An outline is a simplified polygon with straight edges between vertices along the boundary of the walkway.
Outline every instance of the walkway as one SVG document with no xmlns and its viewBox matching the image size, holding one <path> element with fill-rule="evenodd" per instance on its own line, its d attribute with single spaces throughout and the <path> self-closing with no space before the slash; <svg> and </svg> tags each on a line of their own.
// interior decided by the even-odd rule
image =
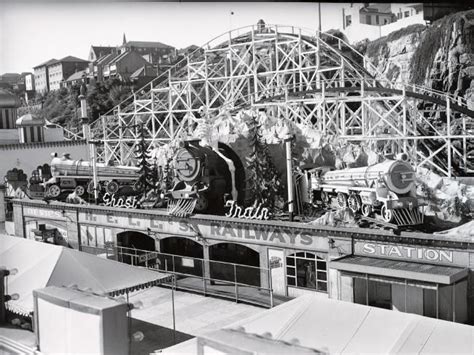
<svg viewBox="0 0 474 355">
<path fill-rule="evenodd" d="M 248 305 L 179 291 L 175 291 L 175 307 L 176 329 L 180 332 L 196 336 L 212 330 L 217 330 L 236 321 L 265 311 L 263 308 Z M 172 314 L 171 291 L 170 289 L 159 287 L 155 287 L 144 290 L 138 291 L 130 295 L 130 302 L 135 303 L 141 301 L 144 305 L 139 309 L 135 309 L 131 311 L 132 318 L 137 319 L 168 328 L 172 329 Z"/>
<path fill-rule="evenodd" d="M 139 300 L 142 304 L 140 309 L 131 310 L 132 324 L 132 334 L 140 330 L 144 335 L 144 340 L 132 343 L 132 355 L 145 354 L 169 347 L 210 331 L 217 330 L 237 321 L 265 311 L 265 308 L 256 307 L 226 300 L 218 299 L 180 291 L 175 291 L 175 309 L 176 329 L 175 340 L 173 339 L 172 302 L 171 289 L 160 287 L 153 287 L 130 294 L 129 301 L 136 304 Z"/>
</svg>

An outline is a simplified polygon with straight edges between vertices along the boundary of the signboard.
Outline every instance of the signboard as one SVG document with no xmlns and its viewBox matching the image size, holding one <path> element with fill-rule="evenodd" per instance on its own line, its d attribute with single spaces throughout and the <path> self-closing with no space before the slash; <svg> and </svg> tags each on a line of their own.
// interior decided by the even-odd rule
<svg viewBox="0 0 474 355">
<path fill-rule="evenodd" d="M 194 259 L 190 258 L 187 258 L 183 257 L 182 260 L 182 265 L 183 267 L 187 267 L 194 268 Z"/>
<path fill-rule="evenodd" d="M 23 216 L 26 217 L 39 217 L 48 219 L 59 220 L 64 220 L 66 219 L 62 212 L 57 210 L 49 209 L 45 209 L 29 207 L 25 207 L 23 210 Z"/>
<path fill-rule="evenodd" d="M 157 254 L 152 252 L 150 253 L 144 253 L 139 255 L 138 258 L 139 262 L 143 263 L 147 261 L 154 260 L 157 258 Z"/>
<path fill-rule="evenodd" d="M 359 241 L 355 243 L 354 254 L 358 255 L 378 257 L 384 257 L 392 259 L 399 259 L 407 261 L 430 263 L 448 264 L 459 265 L 467 267 L 469 266 L 469 256 L 468 252 L 413 245 L 399 245 L 374 242 L 367 242 Z"/>
<path fill-rule="evenodd" d="M 220 222 L 200 222 L 184 219 L 180 221 L 169 220 L 166 216 L 151 216 L 144 218 L 131 213 L 126 215 L 118 216 L 112 213 L 102 214 L 94 214 L 86 212 L 80 212 L 78 216 L 79 223 L 90 224 L 145 231 L 149 230 L 155 233 L 161 233 L 170 235 L 187 236 L 193 237 L 200 236 L 204 238 L 223 240 L 228 240 L 234 242 L 249 243 L 253 244 L 277 246 L 290 248 L 323 251 L 328 249 L 327 238 L 318 236 L 310 231 L 296 228 L 274 226 L 268 225 L 248 225 L 224 221 Z"/>
</svg>

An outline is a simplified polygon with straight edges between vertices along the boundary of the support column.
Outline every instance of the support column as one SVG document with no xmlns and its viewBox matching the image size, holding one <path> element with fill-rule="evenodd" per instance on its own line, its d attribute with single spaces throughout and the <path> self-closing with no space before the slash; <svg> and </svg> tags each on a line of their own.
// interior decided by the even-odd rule
<svg viewBox="0 0 474 355">
<path fill-rule="evenodd" d="M 81 240 L 80 227 L 78 221 L 78 214 L 77 210 L 66 210 L 64 214 L 66 221 L 66 226 L 68 243 L 76 250 L 82 250 L 81 244 Z"/>
<path fill-rule="evenodd" d="M 210 261 L 209 252 L 209 246 L 207 243 L 203 243 L 203 260 L 204 258 L 203 273 L 205 278 L 208 279 L 210 278 L 210 264 L 209 259 Z"/>
<path fill-rule="evenodd" d="M 0 223 L 5 223 L 6 221 L 6 208 L 5 195 L 6 189 L 5 185 L 1 184 L 0 185 Z"/>
<path fill-rule="evenodd" d="M 269 277 L 271 277 L 271 273 L 268 271 L 269 267 L 268 256 L 268 248 L 266 247 L 260 247 L 259 250 L 259 254 L 260 276 L 260 284 L 262 288 L 269 288 L 270 283 L 269 281 Z"/>
<path fill-rule="evenodd" d="M 15 227 L 15 236 L 22 238 L 25 238 L 25 223 L 23 213 L 23 206 L 20 204 L 14 204 L 13 209 L 13 219 Z"/>
</svg>

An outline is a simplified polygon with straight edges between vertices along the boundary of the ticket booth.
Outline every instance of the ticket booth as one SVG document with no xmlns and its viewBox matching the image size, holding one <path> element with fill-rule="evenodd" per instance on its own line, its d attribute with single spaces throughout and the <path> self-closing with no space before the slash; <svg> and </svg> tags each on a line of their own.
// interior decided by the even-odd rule
<svg viewBox="0 0 474 355">
<path fill-rule="evenodd" d="M 337 286 L 339 299 L 351 302 L 430 317 L 462 323 L 469 322 L 468 303 L 468 281 L 469 269 L 465 267 L 446 265 L 448 261 L 453 261 L 453 254 L 448 253 L 442 254 L 440 250 L 425 248 L 408 247 L 398 248 L 390 258 L 385 258 L 379 253 L 378 257 L 372 257 L 357 255 L 346 256 L 330 263 L 330 268 L 337 271 Z M 402 259 L 408 249 L 409 255 L 415 258 L 421 257 L 424 262 L 414 262 L 407 258 Z M 381 246 L 371 243 L 368 250 L 375 250 Z M 395 250 L 393 245 L 387 245 L 384 250 Z M 426 256 L 432 259 L 433 264 L 427 262 Z"/>
</svg>

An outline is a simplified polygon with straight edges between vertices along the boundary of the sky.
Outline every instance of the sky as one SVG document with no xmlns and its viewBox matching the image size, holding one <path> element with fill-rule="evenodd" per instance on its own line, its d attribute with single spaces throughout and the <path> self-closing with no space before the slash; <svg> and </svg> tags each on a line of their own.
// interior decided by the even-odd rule
<svg viewBox="0 0 474 355">
<path fill-rule="evenodd" d="M 191 44 L 202 45 L 229 30 L 257 23 L 260 18 L 269 24 L 279 24 L 318 29 L 318 3 L 293 3 L 271 2 L 250 3 L 212 2 L 103 2 L 69 2 L 65 3 L 36 1 L 26 2 L 6 0 L 0 3 L 0 74 L 8 72 L 32 72 L 33 67 L 53 58 L 59 59 L 69 55 L 87 59 L 91 45 L 117 46 L 122 44 L 123 32 L 129 41 L 158 41 L 181 49 Z M 321 3 L 322 30 L 341 27 L 342 23 L 341 11 L 343 4 L 331 3 Z"/>
</svg>

